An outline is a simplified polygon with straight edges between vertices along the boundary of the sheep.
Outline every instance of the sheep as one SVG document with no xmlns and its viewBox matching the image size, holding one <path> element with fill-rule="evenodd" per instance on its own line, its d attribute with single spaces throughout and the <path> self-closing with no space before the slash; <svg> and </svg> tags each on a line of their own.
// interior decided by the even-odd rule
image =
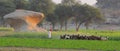
<svg viewBox="0 0 120 51">
<path fill-rule="evenodd" d="M 92 36 L 81 35 L 77 34 L 79 35 L 73 35 L 75 34 L 71 35 L 66 34 L 64 35 L 60 35 L 60 39 L 67 39 L 80 40 L 107 40 L 109 38 L 105 37 L 98 36 L 90 35 Z"/>
</svg>

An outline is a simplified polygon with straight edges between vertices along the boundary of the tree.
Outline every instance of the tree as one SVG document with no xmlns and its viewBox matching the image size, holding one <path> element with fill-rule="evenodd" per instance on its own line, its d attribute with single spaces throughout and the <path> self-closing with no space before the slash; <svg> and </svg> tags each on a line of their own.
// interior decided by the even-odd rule
<svg viewBox="0 0 120 51">
<path fill-rule="evenodd" d="M 0 17 L 2 17 L 1 19 L 3 19 L 4 14 L 5 15 L 9 13 L 14 11 L 15 9 L 15 5 L 11 2 L 13 1 L 7 0 L 0 0 Z"/>
<path fill-rule="evenodd" d="M 62 30 L 63 24 L 65 20 L 63 16 L 64 12 L 63 14 L 64 10 L 63 8 L 65 8 L 63 6 L 59 4 L 59 6 L 58 4 L 55 10 L 55 14 L 58 16 L 58 20 L 60 24 L 60 30 Z"/>
<path fill-rule="evenodd" d="M 29 4 L 30 4 L 28 0 L 13 0 L 14 5 L 15 3 L 16 9 L 29 9 Z"/>
<path fill-rule="evenodd" d="M 60 25 L 61 23 L 61 28 L 59 29 L 62 29 L 62 26 L 65 25 L 65 30 L 67 30 L 67 24 L 68 20 L 72 17 L 73 14 L 72 13 L 73 4 L 74 5 L 79 2 L 76 2 L 76 0 L 62 0 L 62 3 L 58 5 L 58 8 L 57 6 L 55 13 L 56 11 L 56 13 L 59 17 Z"/>
<path fill-rule="evenodd" d="M 72 6 L 76 4 L 81 4 L 81 1 L 79 0 L 62 0 L 62 4 L 68 6 Z"/>
<path fill-rule="evenodd" d="M 56 6 L 54 2 L 51 1 L 53 0 L 29 0 L 30 4 L 30 9 L 28 10 L 37 11 L 35 12 L 40 12 L 44 13 L 46 18 L 44 19 L 48 19 L 49 16 L 47 16 L 53 13 L 54 13 L 55 7 Z M 42 25 L 41 23 L 40 25 Z"/>
<path fill-rule="evenodd" d="M 54 13 L 50 14 L 49 14 L 46 19 L 47 19 L 47 21 L 51 22 L 53 31 L 55 28 L 56 23 L 58 23 L 58 16 Z"/>
<path fill-rule="evenodd" d="M 82 17 L 79 17 L 81 12 L 81 4 L 78 3 L 72 6 L 73 8 L 72 7 L 72 12 L 74 19 L 75 24 L 76 26 L 76 30 L 78 26 L 78 23 Z"/>
<path fill-rule="evenodd" d="M 80 24 L 81 26 L 84 22 L 86 24 L 84 24 L 88 29 L 89 24 L 93 23 L 93 22 L 97 23 L 95 22 L 103 21 L 104 19 L 102 16 L 101 11 L 100 13 L 99 9 L 96 8 L 88 5 L 87 4 L 83 4 L 85 5 L 82 5 L 76 8 L 80 10 L 77 10 L 77 13 L 80 13 L 77 15 L 76 13 L 76 20 L 78 24 L 76 30 L 77 31 L 79 30 Z M 76 10 L 76 9 L 75 8 L 75 10 Z"/>
<path fill-rule="evenodd" d="M 60 29 L 62 30 L 63 25 L 65 25 L 65 30 L 67 30 L 67 22 L 70 17 L 71 19 L 72 14 L 72 10 L 70 6 L 66 6 L 61 4 L 59 4 L 56 9 L 55 11 L 56 15 L 60 16 L 59 17 L 59 20 L 61 27 Z"/>
<path fill-rule="evenodd" d="M 55 8 L 55 4 L 56 3 L 52 2 L 52 0 L 29 0 L 30 2 L 30 6 L 31 4 L 30 10 L 31 10 L 44 13 L 46 15 L 50 14 L 48 13 L 53 13 L 53 12 Z"/>
</svg>

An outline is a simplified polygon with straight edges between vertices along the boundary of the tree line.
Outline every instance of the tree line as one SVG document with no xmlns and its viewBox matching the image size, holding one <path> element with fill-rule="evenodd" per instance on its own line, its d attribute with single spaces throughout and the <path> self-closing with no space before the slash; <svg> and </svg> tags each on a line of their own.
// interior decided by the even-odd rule
<svg viewBox="0 0 120 51">
<path fill-rule="evenodd" d="M 52 0 L 0 0 L 0 16 L 2 21 L 3 17 L 3 16 L 17 9 L 23 9 L 30 10 L 38 12 L 42 12 L 44 13 L 46 17 L 45 20 L 51 22 L 51 23 L 53 27 L 53 30 L 55 26 L 58 22 L 60 26 L 60 30 L 62 30 L 63 26 L 65 26 L 65 30 L 67 30 L 68 22 L 68 21 L 70 18 L 74 18 L 74 22 L 76 26 L 76 31 L 78 31 L 80 26 L 83 25 L 87 28 L 88 28 L 91 23 L 99 23 L 105 20 L 104 19 L 104 18 L 101 13 L 99 9 L 95 7 L 85 4 L 80 4 L 82 3 L 78 1 L 80 0 L 61 0 L 63 1 L 59 4 L 55 4 Z"/>
</svg>

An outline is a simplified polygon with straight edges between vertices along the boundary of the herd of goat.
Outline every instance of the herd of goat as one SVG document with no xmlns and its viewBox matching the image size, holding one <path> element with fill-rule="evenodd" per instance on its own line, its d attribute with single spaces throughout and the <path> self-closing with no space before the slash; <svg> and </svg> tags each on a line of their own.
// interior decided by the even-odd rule
<svg viewBox="0 0 120 51">
<path fill-rule="evenodd" d="M 81 35 L 77 34 L 79 35 L 75 35 L 65 34 L 66 35 L 62 35 L 61 34 L 60 39 L 67 39 L 80 40 L 107 40 L 109 38 L 105 37 L 98 36 L 90 35 L 92 36 Z"/>
</svg>

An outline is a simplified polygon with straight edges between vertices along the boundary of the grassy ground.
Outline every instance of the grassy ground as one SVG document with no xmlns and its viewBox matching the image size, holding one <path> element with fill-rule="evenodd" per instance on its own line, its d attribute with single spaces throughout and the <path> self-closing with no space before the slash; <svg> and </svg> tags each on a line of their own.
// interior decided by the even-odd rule
<svg viewBox="0 0 120 51">
<path fill-rule="evenodd" d="M 85 40 L 63 40 L 49 39 L 45 39 L 31 38 L 7 38 L 3 37 L 5 38 L 0 38 L 0 46 L 5 47 L 26 47 L 41 48 L 61 48 L 65 49 L 63 48 L 72 49 L 78 49 L 85 50 L 83 49 L 90 50 L 120 50 L 120 43 L 119 45 L 120 41 L 99 41 Z"/>
<path fill-rule="evenodd" d="M 0 27 L 0 31 L 14 31 L 13 28 L 12 28 Z"/>
<path fill-rule="evenodd" d="M 92 30 L 93 31 L 85 30 L 80 30 L 79 32 L 71 31 L 53 31 L 52 34 L 52 39 L 60 39 L 60 35 L 67 34 L 74 34 L 87 35 L 93 35 L 98 36 L 109 37 L 109 41 L 110 40 L 120 41 L 120 31 L 98 31 L 94 30 L 96 31 Z M 3 37 L 9 37 L 22 38 L 36 38 L 47 39 L 48 35 L 47 36 L 47 31 L 46 33 L 40 32 L 11 32 L 7 31 L 9 32 L 0 32 L 0 36 Z"/>
<path fill-rule="evenodd" d="M 36 32 L 13 32 L 12 29 L 11 30 L 7 31 L 9 30 L 5 31 L 4 29 L 4 31 L 0 31 L 0 47 L 26 47 L 41 48 L 60 48 L 67 49 L 65 48 L 70 49 L 79 49 L 84 50 L 82 49 L 91 50 L 103 50 L 101 51 L 106 50 L 104 51 L 109 50 L 113 50 L 120 51 L 120 43 L 119 45 L 120 41 L 120 31 L 109 31 L 93 30 L 80 30 L 79 32 L 73 31 L 75 30 L 63 31 L 53 31 L 52 34 L 52 39 L 48 39 L 47 35 L 47 31 L 46 33 Z M 105 36 L 109 37 L 109 40 L 105 41 L 101 41 L 85 40 L 62 40 L 58 37 L 63 34 L 73 34 L 88 35 L 92 35 L 101 36 Z"/>
</svg>

